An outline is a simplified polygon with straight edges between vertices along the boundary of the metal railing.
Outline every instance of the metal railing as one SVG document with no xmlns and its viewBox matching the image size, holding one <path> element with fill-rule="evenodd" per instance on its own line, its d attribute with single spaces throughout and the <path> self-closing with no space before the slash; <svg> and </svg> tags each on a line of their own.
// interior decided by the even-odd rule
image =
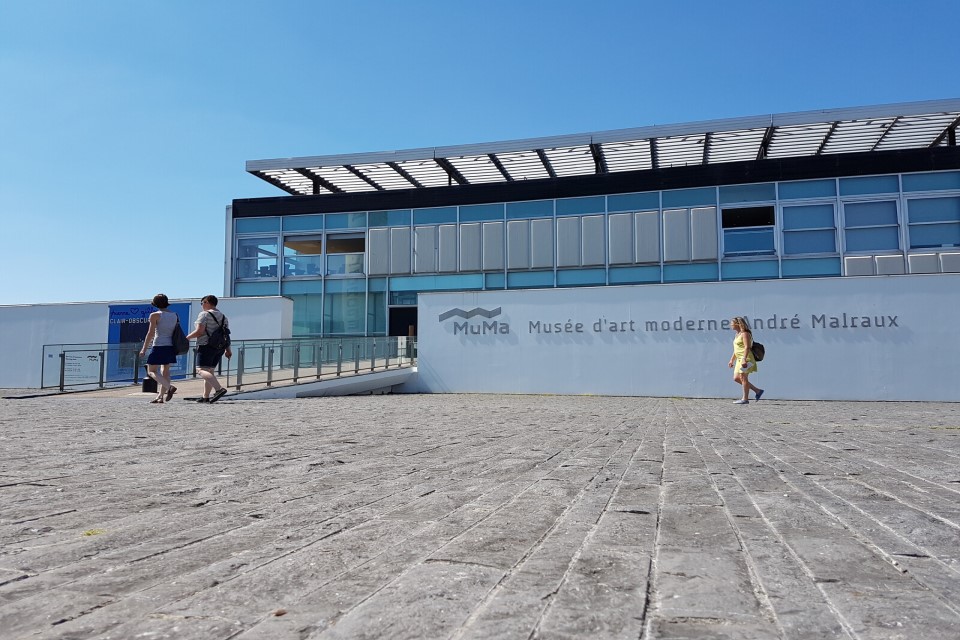
<svg viewBox="0 0 960 640">
<path fill-rule="evenodd" d="M 217 372 L 226 385 L 241 390 L 244 385 L 271 385 L 281 382 L 296 383 L 414 365 L 416 361 L 416 338 L 382 336 L 377 337 L 297 338 L 290 339 L 233 341 L 231 358 L 223 358 Z M 146 358 L 139 355 L 142 342 L 126 344 L 105 344 L 45 345 L 43 349 L 42 388 L 76 389 L 137 384 L 144 378 Z M 171 366 L 171 375 L 174 379 L 197 378 L 196 353 L 193 349 Z"/>
</svg>

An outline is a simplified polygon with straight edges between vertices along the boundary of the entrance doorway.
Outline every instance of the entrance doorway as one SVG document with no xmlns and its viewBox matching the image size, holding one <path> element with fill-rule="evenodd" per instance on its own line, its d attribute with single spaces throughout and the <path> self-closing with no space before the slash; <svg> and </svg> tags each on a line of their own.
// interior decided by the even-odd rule
<svg viewBox="0 0 960 640">
<path fill-rule="evenodd" d="M 405 306 L 401 307 L 389 307 L 389 336 L 417 336 L 417 307 L 413 306 Z"/>
</svg>

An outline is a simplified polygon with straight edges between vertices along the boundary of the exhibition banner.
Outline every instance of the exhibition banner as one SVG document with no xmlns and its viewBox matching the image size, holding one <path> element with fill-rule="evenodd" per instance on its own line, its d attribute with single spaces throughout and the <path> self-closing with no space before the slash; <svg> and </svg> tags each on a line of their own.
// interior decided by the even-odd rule
<svg viewBox="0 0 960 640">
<path fill-rule="evenodd" d="M 134 367 L 138 360 L 137 356 L 149 329 L 149 315 L 158 310 L 150 304 L 109 305 L 108 343 L 112 347 L 108 350 L 106 380 L 111 382 L 129 380 L 133 379 Z M 193 329 L 194 325 L 190 316 L 191 305 L 187 303 L 178 303 L 169 305 L 168 310 L 176 312 L 185 334 L 189 334 Z M 177 357 L 177 363 L 171 366 L 171 377 L 184 378 L 188 372 L 188 354 Z M 146 358 L 139 358 L 141 369 L 137 376 L 142 378 L 144 374 L 142 367 Z"/>
</svg>

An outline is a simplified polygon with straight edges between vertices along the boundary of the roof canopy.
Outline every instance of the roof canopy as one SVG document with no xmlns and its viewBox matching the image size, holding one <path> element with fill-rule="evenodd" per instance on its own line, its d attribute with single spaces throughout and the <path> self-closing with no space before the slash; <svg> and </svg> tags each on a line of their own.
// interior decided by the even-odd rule
<svg viewBox="0 0 960 640">
<path fill-rule="evenodd" d="M 496 183 L 742 161 L 948 146 L 956 146 L 956 131 L 960 122 L 960 99 L 942 100 L 760 116 L 500 142 L 394 151 L 249 161 L 245 170 L 294 195 L 371 192 L 471 184 Z"/>
</svg>

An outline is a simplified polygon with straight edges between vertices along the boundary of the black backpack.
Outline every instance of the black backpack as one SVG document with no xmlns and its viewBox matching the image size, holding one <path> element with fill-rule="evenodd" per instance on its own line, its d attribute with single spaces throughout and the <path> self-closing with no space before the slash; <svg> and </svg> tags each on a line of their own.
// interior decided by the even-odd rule
<svg viewBox="0 0 960 640">
<path fill-rule="evenodd" d="M 230 329 L 225 323 L 226 317 L 223 315 L 223 321 L 218 320 L 212 313 L 208 312 L 214 319 L 218 326 L 211 332 L 207 332 L 208 338 L 208 345 L 220 351 L 225 351 L 230 345 Z"/>
<path fill-rule="evenodd" d="M 755 341 L 752 344 L 751 350 L 755 360 L 758 362 L 763 360 L 765 355 L 765 348 L 763 344 Z"/>
</svg>

